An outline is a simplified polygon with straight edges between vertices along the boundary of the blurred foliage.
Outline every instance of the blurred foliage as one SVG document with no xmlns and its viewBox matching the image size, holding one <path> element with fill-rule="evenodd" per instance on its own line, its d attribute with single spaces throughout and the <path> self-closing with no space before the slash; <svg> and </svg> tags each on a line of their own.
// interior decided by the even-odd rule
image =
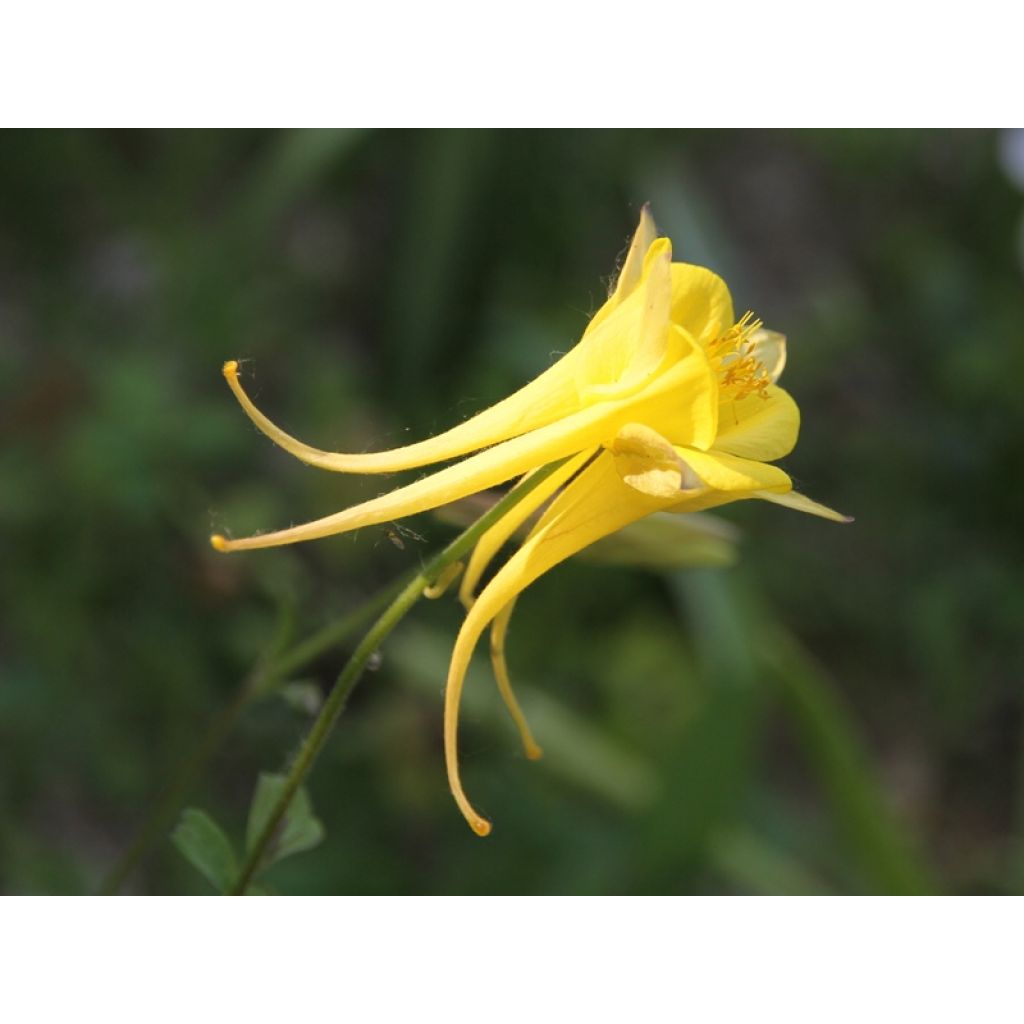
<svg viewBox="0 0 1024 1024">
<path fill-rule="evenodd" d="M 427 542 L 388 543 L 384 528 L 288 549 L 225 557 L 207 548 L 211 528 L 244 533 L 319 516 L 380 491 L 382 482 L 309 471 L 258 436 L 222 385 L 220 362 L 238 356 L 262 406 L 303 439 L 354 451 L 428 434 L 501 397 L 575 343 L 646 199 L 681 257 L 721 271 L 737 300 L 791 337 L 786 383 L 802 406 L 804 435 L 785 465 L 806 492 L 858 518 L 845 528 L 753 502 L 724 510 L 744 535 L 736 568 L 656 572 L 572 562 L 539 582 L 520 603 L 510 639 L 510 663 L 547 758 L 525 762 L 482 660 L 469 679 L 462 771 L 496 832 L 484 842 L 471 835 L 448 797 L 441 756 L 441 684 L 460 614 L 454 599 L 421 603 L 381 653 L 380 666 L 362 682 L 308 786 L 327 839 L 267 871 L 266 883 L 281 892 L 1000 892 L 1024 890 L 1022 661 L 1024 509 L 1024 314 L 1019 245 L 1023 202 L 998 165 L 998 137 L 986 132 L 198 132 L 5 132 L 0 139 L 0 885 L 6 893 L 94 890 L 176 771 L 281 629 L 285 646 L 346 615 L 452 534 L 451 526 L 426 516 L 412 524 Z M 240 846 L 256 777 L 282 767 L 347 653 L 344 642 L 303 667 L 295 683 L 247 706 L 210 768 L 188 793 Z M 173 848 L 168 830 L 127 887 L 136 892 L 209 892 L 207 884 Z M 212 871 L 223 874 L 226 852 L 215 840 Z"/>
</svg>

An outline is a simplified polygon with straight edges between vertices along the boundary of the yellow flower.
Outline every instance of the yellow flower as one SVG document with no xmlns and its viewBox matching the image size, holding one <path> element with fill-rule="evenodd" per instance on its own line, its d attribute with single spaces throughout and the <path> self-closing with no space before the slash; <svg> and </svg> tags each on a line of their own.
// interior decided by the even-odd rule
<svg viewBox="0 0 1024 1024">
<path fill-rule="evenodd" d="M 460 781 L 457 759 L 458 710 L 466 669 L 481 634 L 490 625 L 492 659 L 501 692 L 520 729 L 528 757 L 540 755 L 512 692 L 504 660 L 504 643 L 514 603 L 521 592 L 550 568 L 599 540 L 656 511 L 691 512 L 741 499 L 758 498 L 839 521 L 847 518 L 793 491 L 789 476 L 771 463 L 791 452 L 797 438 L 800 414 L 792 398 L 776 384 L 785 362 L 785 337 L 767 330 L 749 313 L 736 319 L 727 285 L 709 269 L 672 261 L 671 241 L 659 236 L 646 206 L 610 297 L 590 321 L 580 342 L 565 356 L 516 393 L 439 436 L 391 451 L 363 454 L 329 453 L 296 441 L 258 411 L 239 384 L 237 362 L 227 362 L 223 373 L 242 407 L 260 430 L 303 462 L 336 472 L 389 473 L 468 456 L 433 474 L 354 507 L 306 524 L 235 541 L 214 535 L 212 545 L 222 551 L 262 548 L 323 537 L 423 512 L 519 477 L 558 460 L 567 460 L 480 539 L 467 566 L 459 594 L 469 609 L 454 647 L 446 689 L 444 735 L 449 782 L 457 804 L 475 832 L 486 836 L 491 826 L 469 803 Z M 550 500 L 521 546 L 474 599 L 474 592 L 488 564 L 515 531 Z"/>
</svg>

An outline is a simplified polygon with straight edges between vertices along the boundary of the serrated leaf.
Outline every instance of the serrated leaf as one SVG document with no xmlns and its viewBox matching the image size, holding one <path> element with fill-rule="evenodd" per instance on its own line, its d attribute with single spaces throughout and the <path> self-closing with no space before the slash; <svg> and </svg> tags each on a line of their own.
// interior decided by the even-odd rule
<svg viewBox="0 0 1024 1024">
<path fill-rule="evenodd" d="M 238 870 L 237 860 L 230 841 L 223 831 L 209 815 L 197 808 L 186 808 L 171 836 L 172 842 L 182 855 L 220 892 L 226 891 L 233 882 Z"/>
<path fill-rule="evenodd" d="M 315 817 L 308 793 L 304 788 L 300 788 L 293 798 L 275 839 L 271 843 L 261 862 L 262 869 L 283 858 L 312 848 L 322 840 L 325 833 L 322 823 Z M 286 785 L 286 776 L 278 774 L 262 773 L 259 778 L 250 809 L 246 837 L 247 850 L 252 849 L 267 823 Z"/>
</svg>

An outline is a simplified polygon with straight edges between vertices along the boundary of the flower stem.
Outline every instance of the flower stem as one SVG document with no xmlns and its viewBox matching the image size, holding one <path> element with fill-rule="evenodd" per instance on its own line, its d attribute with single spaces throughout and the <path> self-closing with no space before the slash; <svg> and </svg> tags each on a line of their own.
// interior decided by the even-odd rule
<svg viewBox="0 0 1024 1024">
<path fill-rule="evenodd" d="M 564 463 L 564 459 L 543 467 L 516 486 L 429 562 L 402 590 L 371 627 L 342 671 L 288 771 L 285 785 L 263 829 L 249 851 L 229 895 L 244 895 L 262 863 L 266 852 L 287 812 L 290 802 L 311 770 L 367 663 L 385 639 L 423 594 L 424 590 L 435 583 L 444 570 L 467 554 L 483 534 L 538 485 Z"/>
<path fill-rule="evenodd" d="M 196 747 L 179 767 L 118 861 L 108 872 L 97 891 L 101 895 L 115 895 L 140 862 L 164 833 L 177 814 L 196 781 L 219 750 L 242 714 L 252 703 L 269 695 L 296 671 L 308 664 L 342 641 L 376 614 L 392 600 L 403 582 L 390 584 L 351 612 L 324 626 L 293 647 L 274 657 L 263 658 L 254 665 L 228 703 L 212 719 Z"/>
</svg>

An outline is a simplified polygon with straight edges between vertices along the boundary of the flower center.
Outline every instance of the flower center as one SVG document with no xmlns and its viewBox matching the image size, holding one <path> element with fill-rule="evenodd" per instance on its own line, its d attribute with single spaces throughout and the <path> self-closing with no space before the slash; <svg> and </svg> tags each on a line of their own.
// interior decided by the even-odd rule
<svg viewBox="0 0 1024 1024">
<path fill-rule="evenodd" d="M 713 370 L 717 373 L 720 387 L 720 401 L 736 401 L 755 393 L 767 399 L 766 389 L 771 381 L 766 369 L 755 354 L 756 348 L 752 339 L 754 334 L 762 328 L 762 321 L 748 311 L 733 327 L 708 345 L 707 352 Z"/>
</svg>

